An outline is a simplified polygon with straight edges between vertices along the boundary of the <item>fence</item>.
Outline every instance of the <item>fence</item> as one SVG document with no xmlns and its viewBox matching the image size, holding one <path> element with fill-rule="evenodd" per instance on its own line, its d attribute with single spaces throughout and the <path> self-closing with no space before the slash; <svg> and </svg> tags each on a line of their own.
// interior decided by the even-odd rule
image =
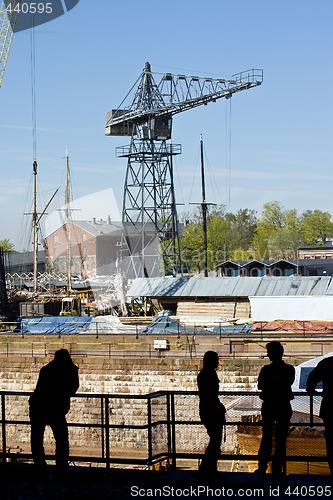
<svg viewBox="0 0 333 500">
<path fill-rule="evenodd" d="M 171 468 L 176 468 L 179 460 L 199 460 L 207 444 L 207 434 L 199 419 L 197 393 L 192 391 L 168 391 L 139 395 L 107 394 L 78 394 L 73 397 L 68 419 L 71 453 L 70 461 L 101 464 L 108 468 L 113 464 L 138 464 L 144 467 L 149 467 L 161 462 L 166 462 Z M 250 470 L 252 461 L 256 461 L 261 434 L 260 415 L 261 401 L 257 392 L 222 392 L 221 398 L 227 409 L 226 437 L 222 447 L 221 462 L 231 470 L 237 470 L 237 464 L 243 463 Z M 303 392 L 294 393 L 293 410 L 287 449 L 287 471 L 296 469 L 301 473 L 321 472 L 327 473 L 324 433 L 322 423 L 318 416 L 318 396 L 312 397 Z M 0 442 L 2 446 L 0 453 L 0 459 L 5 462 L 9 460 L 31 460 L 30 445 L 30 423 L 28 415 L 28 400 L 30 392 L 0 392 L 1 403 Z M 47 430 L 45 437 L 47 459 L 54 460 L 54 445 L 50 430 Z"/>
</svg>

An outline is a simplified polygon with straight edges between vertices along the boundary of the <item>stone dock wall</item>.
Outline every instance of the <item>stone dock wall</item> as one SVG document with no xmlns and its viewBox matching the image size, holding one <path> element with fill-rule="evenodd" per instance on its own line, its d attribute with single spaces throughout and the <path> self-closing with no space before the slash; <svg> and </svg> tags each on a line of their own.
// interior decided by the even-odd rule
<svg viewBox="0 0 333 500">
<path fill-rule="evenodd" d="M 101 424 L 101 401 L 97 394 L 112 394 L 109 403 L 109 420 L 112 425 L 146 425 L 148 420 L 147 399 L 127 399 L 123 396 L 142 395 L 162 390 L 181 391 L 196 391 L 196 377 L 201 365 L 201 359 L 111 359 L 73 357 L 79 369 L 80 387 L 78 393 L 90 395 L 95 394 L 97 398 L 77 397 L 72 398 L 71 410 L 68 415 L 68 421 L 74 423 Z M 5 356 L 0 358 L 0 370 L 1 390 L 30 392 L 34 390 L 40 368 L 52 359 L 52 356 L 44 357 Z M 262 365 L 261 359 L 255 365 L 245 360 L 238 362 L 232 360 L 228 362 L 224 361 L 218 373 L 222 391 L 255 390 L 257 373 Z M 111 449 L 122 456 L 121 449 L 133 454 L 146 454 L 148 438 L 146 429 L 113 429 L 110 433 Z M 72 453 L 81 455 L 86 453 L 96 455 L 100 453 L 102 442 L 102 433 L 100 428 L 70 428 L 70 440 Z M 7 449 L 17 446 L 25 452 L 30 452 L 30 426 L 9 424 L 6 430 Z M 29 420 L 28 396 L 18 396 L 14 394 L 6 396 L 6 420 Z M 177 396 L 175 405 L 177 419 L 198 420 L 198 397 L 192 396 Z M 178 445 L 185 451 L 193 451 L 193 426 L 183 426 L 178 435 Z M 157 420 L 166 418 L 166 398 L 162 396 L 151 401 L 152 417 Z M 157 431 L 154 446 L 163 450 L 167 446 L 165 425 L 160 427 Z M 203 449 L 199 443 L 205 438 L 204 430 L 196 426 L 198 449 Z M 54 446 L 52 434 L 48 429 L 45 438 L 45 442 Z"/>
<path fill-rule="evenodd" d="M 0 353 L 0 390 L 32 392 L 36 384 L 40 368 L 53 359 L 53 352 L 62 347 L 70 348 L 73 360 L 79 368 L 80 387 L 78 392 L 83 396 L 72 398 L 71 410 L 68 415 L 68 423 L 78 423 L 93 424 L 97 427 L 70 427 L 71 454 L 76 455 L 97 455 L 101 453 L 102 441 L 102 431 L 98 426 L 101 422 L 101 400 L 98 394 L 110 394 L 109 407 L 109 420 L 111 425 L 147 425 L 147 399 L 131 399 L 132 396 L 144 395 L 158 391 L 197 391 L 196 378 L 202 363 L 202 353 L 192 358 L 185 356 L 186 352 L 177 357 L 172 357 L 170 352 L 160 357 L 140 356 L 127 356 L 124 346 L 118 356 L 108 356 L 108 350 L 101 356 L 102 339 L 80 338 L 81 346 L 76 345 L 74 336 L 69 339 L 45 338 L 29 340 L 16 338 L 16 345 L 3 337 L 2 351 Z M 220 358 L 221 363 L 218 372 L 221 391 L 256 391 L 257 376 L 261 368 L 268 360 L 259 356 L 244 357 L 226 356 L 230 352 L 229 345 L 222 341 L 218 347 L 215 338 L 212 344 L 202 342 L 202 352 L 211 348 L 225 355 Z M 24 452 L 30 452 L 30 436 L 28 395 L 20 397 L 14 394 L 5 396 L 6 419 L 22 420 L 28 423 L 19 425 L 9 424 L 6 428 L 7 447 L 19 446 Z M 110 430 L 111 455 L 120 457 L 129 455 L 146 457 L 148 437 L 146 429 L 115 429 Z M 177 426 L 177 451 L 202 451 L 207 437 L 203 426 L 193 425 Z M 198 397 L 194 395 L 176 396 L 175 403 L 176 420 L 199 421 L 198 406 Z M 151 401 L 152 417 L 153 421 L 166 419 L 166 396 L 161 396 Z M 164 451 L 167 447 L 165 424 L 155 428 L 153 451 Z M 227 444 L 231 451 L 235 445 L 235 436 L 229 433 Z M 44 441 L 54 447 L 53 438 L 48 429 Z M 294 357 L 292 361 L 295 365 L 305 360 Z M 34 342 L 33 349 L 26 349 L 28 342 Z M 89 354 L 83 352 L 83 343 L 88 346 Z M 97 396 L 92 398 L 85 397 L 85 394 Z M 118 337 L 118 344 L 122 344 L 122 339 Z M 23 342 L 25 347 L 22 355 Z M 0 430 L 0 444 L 2 439 Z"/>
</svg>

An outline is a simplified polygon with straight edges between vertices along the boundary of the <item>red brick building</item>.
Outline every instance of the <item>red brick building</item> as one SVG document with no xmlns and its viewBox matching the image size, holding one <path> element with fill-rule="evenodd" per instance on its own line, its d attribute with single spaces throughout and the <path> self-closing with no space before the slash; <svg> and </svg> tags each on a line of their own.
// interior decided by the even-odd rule
<svg viewBox="0 0 333 500">
<path fill-rule="evenodd" d="M 329 245 L 324 245 L 322 246 L 310 246 L 302 247 L 298 249 L 298 258 L 301 259 L 333 259 L 333 246 Z"/>
<path fill-rule="evenodd" d="M 46 263 L 48 269 L 63 273 L 67 273 L 68 251 L 68 240 L 70 240 L 71 275 L 81 275 L 83 279 L 98 275 L 109 275 L 116 272 L 116 262 L 118 255 L 117 253 L 121 239 L 121 222 L 114 222 L 94 219 L 91 221 L 71 221 L 70 226 L 66 223 L 45 238 Z"/>
</svg>

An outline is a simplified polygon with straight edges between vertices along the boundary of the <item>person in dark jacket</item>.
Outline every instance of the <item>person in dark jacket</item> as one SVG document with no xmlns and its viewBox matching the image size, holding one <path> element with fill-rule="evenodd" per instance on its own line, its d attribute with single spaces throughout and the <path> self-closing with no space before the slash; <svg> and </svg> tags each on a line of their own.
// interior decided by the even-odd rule
<svg viewBox="0 0 333 500">
<path fill-rule="evenodd" d="M 261 392 L 262 406 L 261 410 L 262 418 L 262 437 L 258 455 L 258 468 L 255 472 L 261 474 L 265 474 L 271 457 L 273 434 L 275 438 L 275 449 L 272 461 L 272 474 L 279 476 L 285 473 L 286 453 L 286 444 L 292 412 L 291 403 L 293 396 L 291 387 L 295 378 L 295 368 L 291 365 L 284 362 L 282 358 L 283 357 L 284 349 L 281 343 L 277 341 L 273 341 L 266 344 L 267 354 L 271 362 L 269 365 L 265 365 L 260 371 L 258 379 L 258 388 Z"/>
<path fill-rule="evenodd" d="M 213 351 L 208 351 L 204 354 L 203 361 L 203 368 L 198 375 L 197 380 L 200 401 L 199 404 L 199 412 L 201 421 L 205 427 L 209 436 L 210 440 L 199 468 L 199 471 L 209 475 L 217 472 L 217 464 L 221 451 L 221 446 L 223 429 L 225 422 L 225 407 L 220 401 L 218 396 L 219 388 L 219 380 L 216 371 L 219 361 L 218 354 Z"/>
<path fill-rule="evenodd" d="M 61 473 L 68 469 L 69 449 L 68 430 L 67 426 L 66 415 L 70 408 L 70 399 L 76 392 L 79 386 L 78 373 L 78 368 L 73 362 L 69 353 L 66 349 L 61 349 L 55 352 L 54 359 L 49 363 L 41 368 L 35 390 L 29 398 L 31 427 L 31 449 L 34 462 L 38 470 L 42 473 L 46 472 L 46 465 L 43 442 L 46 424 L 50 426 L 53 432 L 56 443 L 56 450 L 55 454 L 57 471 Z"/>
<path fill-rule="evenodd" d="M 327 459 L 331 474 L 333 476 L 333 356 L 322 359 L 318 364 L 310 373 L 307 380 L 307 392 L 311 395 L 316 394 L 316 387 L 319 382 L 322 382 L 323 386 L 322 394 L 322 399 L 319 416 L 321 417 L 324 423 L 326 445 Z"/>
</svg>

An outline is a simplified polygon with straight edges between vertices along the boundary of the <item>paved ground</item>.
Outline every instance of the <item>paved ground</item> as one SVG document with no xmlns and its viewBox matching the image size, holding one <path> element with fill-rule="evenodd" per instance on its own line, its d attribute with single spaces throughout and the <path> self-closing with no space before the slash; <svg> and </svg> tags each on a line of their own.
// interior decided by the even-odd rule
<svg viewBox="0 0 333 500">
<path fill-rule="evenodd" d="M 230 473 L 220 472 L 214 480 L 209 481 L 205 478 L 199 478 L 197 471 L 177 471 L 173 472 L 136 470 L 130 469 L 112 469 L 108 471 L 104 469 L 80 467 L 72 467 L 67 478 L 59 479 L 53 477 L 54 470 L 50 466 L 50 477 L 40 480 L 34 474 L 33 466 L 26 464 L 2 464 L 0 468 L 0 500 L 7 500 L 125 500 L 130 499 L 199 498 L 203 499 L 240 497 L 242 498 L 281 499 L 297 500 L 304 499 L 332 498 L 333 482 L 330 476 L 308 475 L 289 475 L 281 479 L 274 478 L 268 474 L 264 477 L 259 477 L 254 474 L 240 472 Z"/>
</svg>

